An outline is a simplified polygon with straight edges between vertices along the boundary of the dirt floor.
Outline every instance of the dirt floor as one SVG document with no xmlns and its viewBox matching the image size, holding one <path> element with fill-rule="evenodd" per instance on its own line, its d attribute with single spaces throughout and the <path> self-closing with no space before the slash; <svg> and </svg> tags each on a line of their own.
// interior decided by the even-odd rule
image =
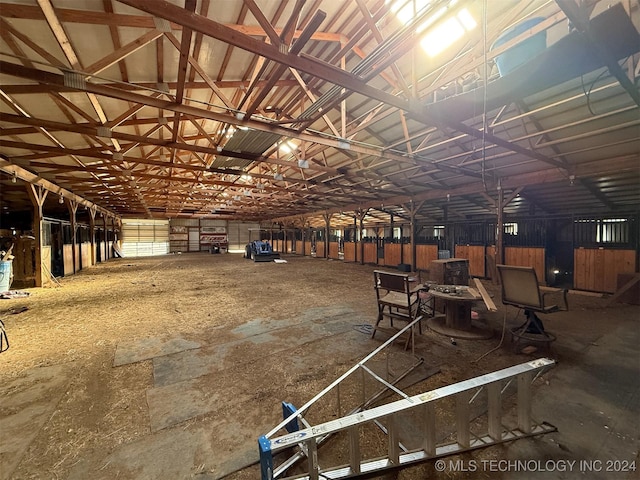
<svg viewBox="0 0 640 480">
<path fill-rule="evenodd" d="M 372 267 L 307 257 L 284 256 L 288 263 L 254 263 L 237 254 L 214 255 L 203 253 L 147 258 L 115 259 L 61 280 L 59 288 L 25 289 L 29 297 L 0 300 L 0 317 L 4 321 L 11 348 L 0 354 L 0 479 L 56 479 L 227 478 L 238 480 L 259 478 L 257 439 L 282 420 L 281 401 L 300 406 L 380 344 L 385 338 L 370 339 L 366 325 L 375 322 L 376 307 Z M 480 323 L 496 332 L 489 340 L 455 340 L 428 331 L 416 341 L 416 354 L 423 358 L 430 377 L 406 390 L 408 394 L 418 393 L 547 355 L 539 351 L 527 356 L 514 350 L 507 340 L 497 350 L 503 319 L 497 286 L 483 282 L 501 309 L 493 314 L 479 307 Z M 606 300 L 597 296 L 570 295 L 571 312 L 554 314 L 545 325 L 559 336 L 549 355 L 567 366 L 577 365 L 585 353 L 620 324 L 639 318 L 640 307 L 617 304 L 606 310 Z M 393 474 L 399 479 L 423 478 L 437 474 L 432 464 Z M 497 478 L 501 474 L 448 472 L 436 478 Z M 501 446 L 482 450 L 476 458 L 496 459 L 505 453 Z M 398 365 L 414 357 L 394 344 Z M 332 414 L 320 408 L 316 420 Z M 638 431 L 631 440 L 637 456 Z M 640 356 L 629 360 L 638 368 Z M 631 389 L 637 400 L 637 383 Z"/>
</svg>

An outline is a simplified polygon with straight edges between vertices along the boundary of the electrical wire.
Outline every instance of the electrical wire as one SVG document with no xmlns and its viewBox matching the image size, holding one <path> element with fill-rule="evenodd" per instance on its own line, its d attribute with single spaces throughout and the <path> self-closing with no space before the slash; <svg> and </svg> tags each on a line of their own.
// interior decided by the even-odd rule
<svg viewBox="0 0 640 480">
<path fill-rule="evenodd" d="M 486 153 L 486 139 L 485 139 L 487 127 L 487 89 L 488 71 L 487 38 L 487 30 L 488 26 L 487 13 L 487 0 L 484 0 L 483 5 L 483 52 L 484 56 L 483 67 L 483 113 L 482 128 L 483 126 L 482 135 L 482 152 L 481 173 L 483 186 L 485 191 L 487 190 L 485 171 Z"/>
<path fill-rule="evenodd" d="M 506 332 L 506 326 L 507 310 L 505 307 L 503 319 L 502 332 L 500 341 L 498 345 L 492 349 L 488 351 L 476 359 L 472 361 L 472 363 L 476 363 L 488 355 L 497 350 L 501 347 L 504 341 L 505 336 Z M 518 309 L 518 313 L 516 315 L 516 320 L 520 312 Z"/>
<path fill-rule="evenodd" d="M 597 113 L 592 109 L 591 102 L 591 92 L 595 85 L 609 70 L 606 68 L 590 83 L 588 90 L 585 89 L 584 74 L 580 76 L 582 89 L 587 101 L 587 107 L 589 111 L 593 116 L 597 116 Z M 623 62 L 623 65 L 629 58 L 628 56 Z"/>
</svg>

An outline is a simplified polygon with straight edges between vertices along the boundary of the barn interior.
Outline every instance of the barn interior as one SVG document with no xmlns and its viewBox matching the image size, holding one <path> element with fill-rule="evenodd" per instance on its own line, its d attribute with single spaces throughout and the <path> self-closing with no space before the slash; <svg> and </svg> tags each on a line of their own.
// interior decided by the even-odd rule
<svg viewBox="0 0 640 480">
<path fill-rule="evenodd" d="M 0 478 L 313 478 L 530 478 L 635 478 L 639 447 L 640 192 L 640 6 L 637 1 L 561 0 L 0 0 L 0 339 Z M 300 408 L 353 366 L 387 389 L 369 413 L 389 402 L 419 402 L 426 394 L 518 365 L 539 366 L 542 357 L 554 362 L 524 393 L 481 388 L 471 411 L 434 406 L 434 425 L 387 409 L 377 427 L 342 428 L 312 458 L 311 427 L 353 420 L 346 409 L 315 403 L 299 426 L 257 442 L 283 420 L 282 401 Z M 534 275 L 534 292 L 566 294 L 568 309 L 539 310 L 546 330 L 522 338 L 513 331 L 533 306 L 510 302 L 505 273 Z M 382 313 L 379 271 L 410 285 L 410 322 L 392 322 Z M 282 473 L 266 472 L 264 455 L 306 435 L 305 442 L 294 442 L 303 460 Z M 523 426 L 529 392 L 534 415 L 554 427 L 538 436 Z M 388 375 L 420 360 L 409 376 L 390 387 Z M 383 345 L 383 359 L 366 368 L 358 362 Z M 361 401 L 355 385 L 343 386 L 344 403 Z M 462 277 L 436 274 L 453 266 L 462 268 Z M 429 426 L 421 433 L 409 427 L 422 421 Z M 388 347 L 390 336 L 411 323 Z"/>
</svg>

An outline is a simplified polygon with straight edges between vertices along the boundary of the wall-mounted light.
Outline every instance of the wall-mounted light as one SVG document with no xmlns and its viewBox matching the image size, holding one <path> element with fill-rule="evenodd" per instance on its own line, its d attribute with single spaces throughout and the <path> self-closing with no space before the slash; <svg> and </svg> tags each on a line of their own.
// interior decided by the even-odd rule
<svg viewBox="0 0 640 480">
<path fill-rule="evenodd" d="M 12 178 L 11 177 L 11 182 L 15 184 L 16 182 L 17 184 L 17 175 L 14 171 Z"/>
<path fill-rule="evenodd" d="M 64 198 L 61 194 L 59 197 L 58 203 L 59 201 L 59 204 L 63 204 L 64 202 Z"/>
</svg>

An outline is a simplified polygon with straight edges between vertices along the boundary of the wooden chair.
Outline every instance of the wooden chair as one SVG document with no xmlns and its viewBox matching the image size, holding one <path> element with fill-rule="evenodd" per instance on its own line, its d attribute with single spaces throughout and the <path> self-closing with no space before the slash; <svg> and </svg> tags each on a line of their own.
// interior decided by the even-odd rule
<svg viewBox="0 0 640 480">
<path fill-rule="evenodd" d="M 419 289 L 412 289 L 409 275 L 376 270 L 374 273 L 374 284 L 376 293 L 378 309 L 378 315 L 377 320 L 372 332 L 373 339 L 380 323 L 385 317 L 389 319 L 392 328 L 394 319 L 404 321 L 409 323 L 417 318 L 420 314 L 420 306 Z M 409 335 L 405 344 L 405 350 L 408 346 L 412 335 Z M 422 334 L 422 327 L 420 322 L 418 322 L 419 333 Z"/>
<path fill-rule="evenodd" d="M 531 267 L 503 265 L 497 264 L 497 268 L 500 279 L 502 294 L 502 303 L 506 305 L 512 305 L 524 311 L 525 321 L 519 326 L 511 329 L 512 338 L 516 348 L 521 340 L 525 340 L 536 343 L 544 343 L 547 347 L 557 338 L 552 334 L 546 331 L 541 321 L 536 314 L 548 314 L 568 310 L 567 290 L 539 286 L 535 270 Z M 561 302 L 554 304 L 548 302 L 546 296 L 551 294 L 560 294 Z"/>
</svg>

